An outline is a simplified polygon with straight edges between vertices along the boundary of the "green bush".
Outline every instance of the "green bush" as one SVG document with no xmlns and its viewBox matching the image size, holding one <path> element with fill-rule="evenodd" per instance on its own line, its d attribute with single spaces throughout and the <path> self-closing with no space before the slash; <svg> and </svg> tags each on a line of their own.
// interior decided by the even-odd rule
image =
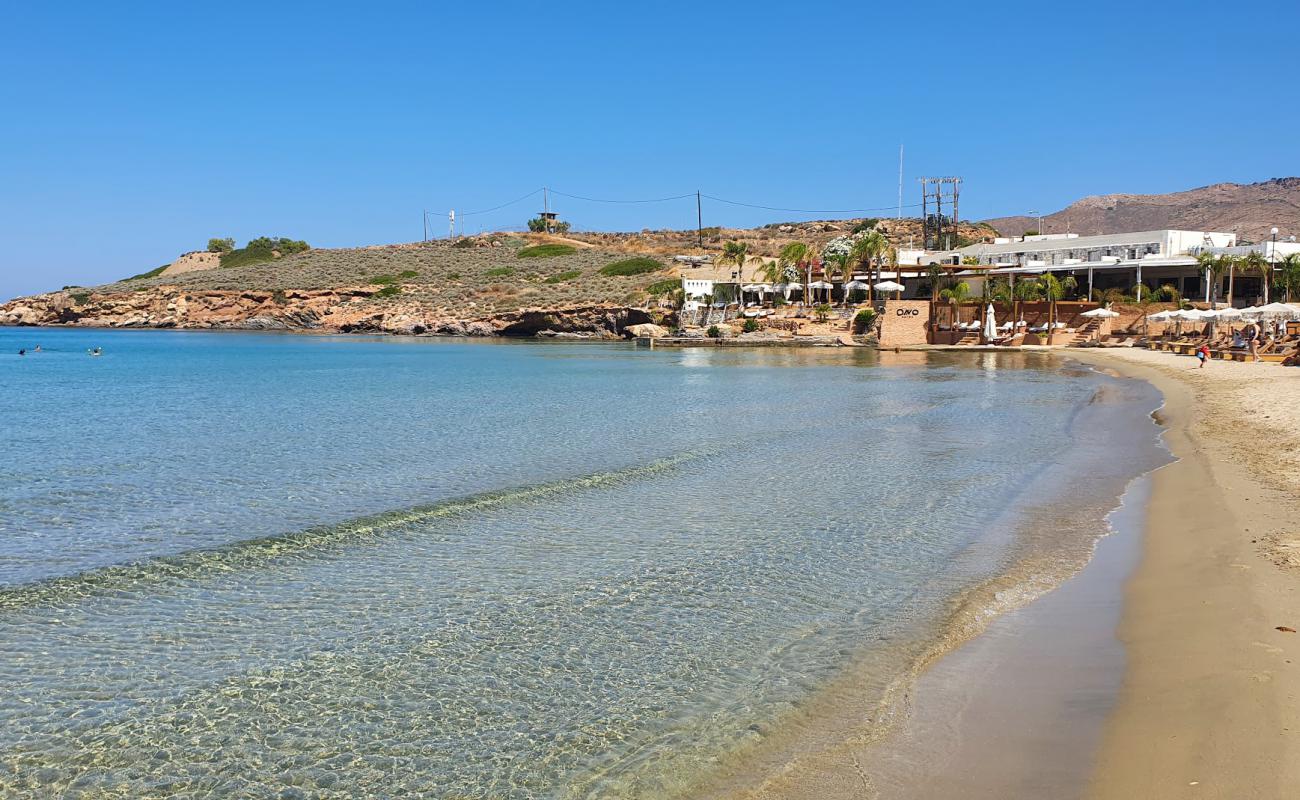
<svg viewBox="0 0 1300 800">
<path fill-rule="evenodd" d="M 571 270 L 549 276 L 542 282 L 549 284 L 556 284 L 572 280 L 581 276 L 581 270 Z"/>
<path fill-rule="evenodd" d="M 742 329 L 743 333 L 752 333 L 758 331 L 761 327 L 759 321 L 753 318 L 747 318 L 743 324 Z"/>
<path fill-rule="evenodd" d="M 79 306 L 83 306 L 88 303 L 91 297 L 90 293 L 78 292 L 70 295 L 74 303 Z"/>
<path fill-rule="evenodd" d="M 222 253 L 227 253 L 234 250 L 235 243 L 233 238 L 212 238 L 208 240 L 207 249 L 208 252 Z"/>
<path fill-rule="evenodd" d="M 485 274 L 488 277 L 504 277 L 513 275 L 515 271 L 512 267 L 503 266 L 487 270 Z"/>
<path fill-rule="evenodd" d="M 268 262 L 279 256 L 286 256 L 306 251 L 311 248 L 305 241 L 282 238 L 259 237 L 248 242 L 245 247 L 220 254 L 220 265 L 224 268 L 239 267 Z"/>
<path fill-rule="evenodd" d="M 829 319 L 833 312 L 831 305 L 823 303 L 814 307 L 813 311 L 818 321 L 823 322 L 827 321 Z"/>
<path fill-rule="evenodd" d="M 529 219 L 527 224 L 530 231 L 535 232 L 547 232 L 547 222 L 540 217 Z M 553 220 L 550 224 L 550 231 L 560 233 L 567 233 L 570 229 L 570 223 L 557 220 Z"/>
<path fill-rule="evenodd" d="M 613 262 L 600 269 L 600 274 L 606 276 L 630 276 L 659 271 L 665 268 L 661 262 L 647 257 L 635 257 L 629 259 Z"/>
<path fill-rule="evenodd" d="M 397 283 L 397 279 L 390 275 L 375 275 L 368 278 L 368 283 L 374 285 L 391 285 Z"/>
<path fill-rule="evenodd" d="M 447 279 L 453 281 L 460 280 L 462 276 L 459 272 L 451 272 L 447 274 Z"/>
<path fill-rule="evenodd" d="M 854 331 L 858 333 L 863 333 L 872 330 L 878 315 L 874 309 L 862 309 L 854 316 Z"/>
<path fill-rule="evenodd" d="M 396 285 L 387 285 L 375 292 L 372 296 L 374 298 L 385 298 L 394 297 L 401 294 L 402 290 L 400 286 Z"/>
<path fill-rule="evenodd" d="M 165 264 L 147 272 L 132 276 L 124 279 L 124 281 L 133 281 L 151 278 L 159 276 L 170 264 Z"/>
<path fill-rule="evenodd" d="M 474 246 L 474 241 L 470 238 L 460 238 L 455 241 L 452 246 L 456 248 L 468 248 Z"/>
<path fill-rule="evenodd" d="M 652 283 L 646 288 L 647 293 L 653 296 L 657 296 L 673 292 L 682 286 L 681 279 L 669 278 Z"/>
<path fill-rule="evenodd" d="M 407 269 L 403 271 L 398 274 L 397 278 L 404 280 L 411 279 L 419 276 L 419 271 Z"/>
<path fill-rule="evenodd" d="M 722 334 L 720 328 L 716 325 L 712 325 L 706 330 L 706 335 L 711 338 L 721 338 Z"/>
<path fill-rule="evenodd" d="M 569 245 L 557 244 L 542 244 L 523 248 L 516 253 L 519 258 L 538 258 L 553 257 L 573 254 L 577 251 L 575 247 Z"/>
<path fill-rule="evenodd" d="M 285 305 L 287 301 L 286 295 L 283 289 L 274 289 L 271 295 L 271 300 L 277 305 Z"/>
</svg>

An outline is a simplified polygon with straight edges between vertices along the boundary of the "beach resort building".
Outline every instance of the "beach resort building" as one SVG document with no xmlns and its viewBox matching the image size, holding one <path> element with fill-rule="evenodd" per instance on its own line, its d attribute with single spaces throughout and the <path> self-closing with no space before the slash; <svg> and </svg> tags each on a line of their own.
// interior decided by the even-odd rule
<svg viewBox="0 0 1300 800">
<path fill-rule="evenodd" d="M 1195 256 L 1203 250 L 1222 251 L 1237 248 L 1236 235 L 1232 233 L 1176 230 L 1154 230 L 1082 236 L 1077 234 L 1050 234 L 996 239 L 992 242 L 971 245 L 960 250 L 962 263 L 980 266 L 964 274 L 963 279 L 977 281 L 1001 276 L 1009 279 L 1022 274 L 1035 275 L 1049 272 L 1074 276 L 1081 294 L 1088 295 L 1094 289 L 1119 288 L 1128 291 L 1139 285 L 1152 289 L 1166 284 L 1175 286 L 1186 298 L 1209 298 L 1210 278 L 1199 266 Z M 1254 299 L 1249 286 L 1242 286 L 1238 299 L 1247 304 Z"/>
</svg>

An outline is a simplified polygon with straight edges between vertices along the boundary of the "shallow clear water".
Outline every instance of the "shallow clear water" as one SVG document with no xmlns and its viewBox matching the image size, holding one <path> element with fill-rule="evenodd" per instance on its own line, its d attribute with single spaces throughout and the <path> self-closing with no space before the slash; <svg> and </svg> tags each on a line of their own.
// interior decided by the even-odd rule
<svg viewBox="0 0 1300 800">
<path fill-rule="evenodd" d="M 844 670 L 867 662 L 883 686 L 940 624 L 955 596 L 1016 560 L 1015 509 L 1051 501 L 1102 515 L 1129 478 L 1152 464 L 1155 431 L 1141 417 L 1155 401 L 1142 387 L 1028 355 L 932 356 L 837 350 L 643 350 L 621 345 L 501 343 L 221 333 L 0 329 L 0 766 L 0 795 L 174 796 L 279 794 L 474 797 L 662 796 L 685 791 L 726 757 L 762 741 Z M 1034 545 L 1051 552 L 1050 529 Z"/>
</svg>

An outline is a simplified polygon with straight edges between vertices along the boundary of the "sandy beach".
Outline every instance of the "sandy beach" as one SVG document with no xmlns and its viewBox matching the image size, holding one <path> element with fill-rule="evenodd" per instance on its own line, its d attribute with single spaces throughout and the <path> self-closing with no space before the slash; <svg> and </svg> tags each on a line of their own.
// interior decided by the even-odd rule
<svg viewBox="0 0 1300 800">
<path fill-rule="evenodd" d="M 1088 793 L 1093 798 L 1277 798 L 1294 796 L 1300 777 L 1300 635 L 1280 628 L 1300 628 L 1300 530 L 1295 513 L 1296 490 L 1300 487 L 1300 371 L 1267 364 L 1215 362 L 1196 370 L 1194 358 L 1130 349 L 1087 352 L 1080 359 L 1152 382 L 1165 395 L 1166 442 L 1180 461 L 1154 473 L 1142 559 L 1125 592 L 1120 634 L 1129 661 L 1116 709 L 1109 718 Z"/>
</svg>

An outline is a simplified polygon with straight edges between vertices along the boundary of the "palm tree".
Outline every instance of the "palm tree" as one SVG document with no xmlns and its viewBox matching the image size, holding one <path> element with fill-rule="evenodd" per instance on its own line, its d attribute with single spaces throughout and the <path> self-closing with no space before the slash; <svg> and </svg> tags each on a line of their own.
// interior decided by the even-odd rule
<svg viewBox="0 0 1300 800">
<path fill-rule="evenodd" d="M 941 285 L 945 280 L 947 273 L 940 264 L 934 263 L 929 265 L 928 276 L 931 288 L 932 302 L 938 301 Z"/>
<path fill-rule="evenodd" d="M 940 296 L 948 302 L 952 308 L 953 320 L 954 325 L 959 322 L 958 309 L 959 304 L 967 300 L 970 294 L 970 288 L 967 283 L 959 281 L 940 291 Z"/>
<path fill-rule="evenodd" d="M 807 268 L 801 268 L 810 261 L 814 251 L 807 243 L 795 241 L 787 244 L 781 249 L 777 263 L 783 267 L 788 277 L 789 270 L 793 269 L 803 276 L 803 294 L 804 302 L 808 302 L 808 297 L 810 277 Z"/>
<path fill-rule="evenodd" d="M 833 254 L 823 262 L 823 278 L 829 283 L 833 281 L 834 275 L 838 274 L 844 285 L 844 301 L 847 306 L 848 294 L 847 284 L 852 280 L 852 276 L 856 262 L 853 252 L 847 253 L 837 253 Z"/>
<path fill-rule="evenodd" d="M 1263 290 L 1263 304 L 1269 304 L 1269 291 L 1273 268 L 1271 263 L 1258 251 L 1253 250 L 1241 259 L 1242 267 L 1247 271 L 1256 273 L 1261 277 Z"/>
<path fill-rule="evenodd" d="M 724 244 L 722 253 L 717 258 L 715 263 L 722 265 L 733 264 L 737 266 L 738 286 L 744 282 L 743 270 L 749 257 L 748 250 L 748 244 L 734 241 L 729 241 Z"/>
<path fill-rule="evenodd" d="M 1196 259 L 1201 273 L 1210 275 L 1211 287 L 1210 299 L 1212 308 L 1216 305 L 1219 285 L 1222 271 L 1225 267 L 1221 264 L 1222 259 L 1206 249 L 1202 249 L 1197 255 Z"/>
<path fill-rule="evenodd" d="M 889 243 L 886 237 L 877 230 L 873 229 L 860 236 L 854 243 L 851 252 L 854 265 L 865 263 L 868 268 L 868 296 L 870 300 L 874 300 L 872 284 L 876 281 L 871 266 L 880 260 L 889 249 Z M 850 275 L 845 278 L 846 282 L 853 279 Z"/>
<path fill-rule="evenodd" d="M 1286 292 L 1286 302 L 1290 302 L 1293 294 L 1300 294 L 1300 253 L 1291 253 L 1280 260 L 1280 277 Z"/>
<path fill-rule="evenodd" d="M 1062 279 L 1051 273 L 1046 273 L 1040 279 L 1043 294 L 1049 302 L 1049 326 L 1048 337 L 1049 343 L 1055 322 L 1056 312 L 1056 303 L 1077 288 L 1077 280 L 1072 276 L 1066 276 Z"/>
</svg>

